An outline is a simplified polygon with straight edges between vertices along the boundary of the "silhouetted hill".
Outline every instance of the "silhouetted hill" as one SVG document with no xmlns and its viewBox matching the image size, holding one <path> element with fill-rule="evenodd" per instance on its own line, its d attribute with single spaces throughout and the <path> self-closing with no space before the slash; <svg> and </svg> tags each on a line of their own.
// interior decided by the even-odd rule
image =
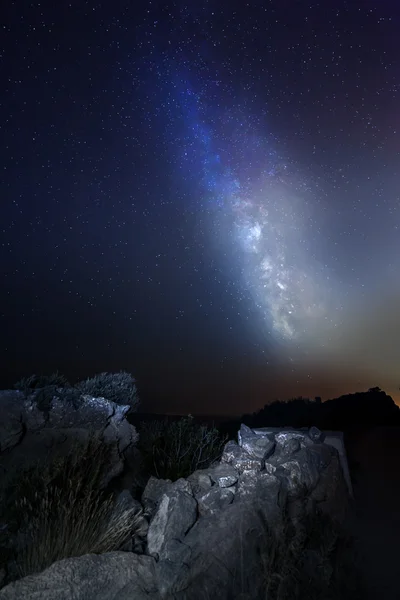
<svg viewBox="0 0 400 600">
<path fill-rule="evenodd" d="M 322 429 L 338 430 L 346 430 L 371 426 L 400 425 L 400 409 L 395 403 L 392 398 L 383 391 L 376 387 L 360 393 L 349 394 L 323 402 L 318 398 L 314 400 L 300 397 L 287 401 L 277 401 L 266 405 L 260 410 L 250 415 L 243 415 L 241 421 L 252 427 L 261 427 L 265 426 L 278 427 L 307 427 L 314 425 Z"/>
</svg>

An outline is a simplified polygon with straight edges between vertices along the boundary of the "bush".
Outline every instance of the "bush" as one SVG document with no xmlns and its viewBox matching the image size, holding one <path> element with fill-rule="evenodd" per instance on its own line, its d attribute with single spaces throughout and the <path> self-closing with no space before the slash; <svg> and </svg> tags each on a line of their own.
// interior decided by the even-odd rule
<svg viewBox="0 0 400 600">
<path fill-rule="evenodd" d="M 112 446 L 104 443 L 99 437 L 92 435 L 86 443 L 76 445 L 67 457 L 54 460 L 50 465 L 40 465 L 24 473 L 9 491 L 8 496 L 9 502 L 3 518 L 9 525 L 9 529 L 16 534 L 16 561 L 19 577 L 42 571 L 56 561 L 64 558 L 80 556 L 90 553 L 100 553 L 118 550 L 129 537 L 133 537 L 140 526 L 140 514 L 133 508 L 115 504 L 113 495 L 101 489 L 101 483 L 108 467 L 110 454 L 113 450 Z"/>
<path fill-rule="evenodd" d="M 154 421 L 142 424 L 139 429 L 140 438 L 138 446 L 143 456 L 148 473 L 158 478 L 175 480 L 181 477 L 187 477 L 196 470 L 205 468 L 220 458 L 227 438 L 220 435 L 218 429 L 197 425 L 191 416 L 171 422 L 167 420 L 161 421 Z"/>
<path fill-rule="evenodd" d="M 132 375 L 126 372 L 114 373 L 103 372 L 99 374 L 78 383 L 75 387 L 82 395 L 87 395 L 95 397 L 103 397 L 118 404 L 130 406 L 131 410 L 136 410 L 139 403 L 139 399 L 135 380 Z"/>
<path fill-rule="evenodd" d="M 53 399 L 57 398 L 65 402 L 73 405 L 76 410 L 81 406 L 81 393 L 75 387 L 71 386 L 67 379 L 62 375 L 57 372 L 50 375 L 33 375 L 22 378 L 14 384 L 14 388 L 24 393 L 26 397 L 33 394 L 38 407 L 47 417 L 51 409 Z"/>
<path fill-rule="evenodd" d="M 22 378 L 13 386 L 27 395 L 35 393 L 38 406 L 43 412 L 48 413 L 54 396 L 73 404 L 78 409 L 81 396 L 86 395 L 94 397 L 101 397 L 121 405 L 128 405 L 131 410 L 136 410 L 139 403 L 139 399 L 135 380 L 131 374 L 125 372 L 111 373 L 104 372 L 82 381 L 72 386 L 64 376 L 56 372 L 50 375 L 33 375 Z"/>
<path fill-rule="evenodd" d="M 32 391 L 48 387 L 59 388 L 68 388 L 71 386 L 65 376 L 61 374 L 57 371 L 49 375 L 38 375 L 34 374 L 27 377 L 22 378 L 14 384 L 14 388 L 18 390 L 23 391 L 26 395 Z"/>
</svg>

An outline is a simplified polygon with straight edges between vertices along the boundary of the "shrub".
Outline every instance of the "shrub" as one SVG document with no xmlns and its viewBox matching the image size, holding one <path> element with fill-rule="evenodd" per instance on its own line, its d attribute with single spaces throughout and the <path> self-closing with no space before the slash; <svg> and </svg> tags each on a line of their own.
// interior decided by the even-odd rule
<svg viewBox="0 0 400 600">
<path fill-rule="evenodd" d="M 104 372 L 82 381 L 72 386 L 64 376 L 56 372 L 50 375 L 33 375 L 21 378 L 13 387 L 27 394 L 35 393 L 38 406 L 43 412 L 48 413 L 51 407 L 52 398 L 57 397 L 73 404 L 78 409 L 81 396 L 86 395 L 94 397 L 102 397 L 121 405 L 128 405 L 132 411 L 138 407 L 139 399 L 135 380 L 131 374 L 125 372 L 111 373 Z"/>
<path fill-rule="evenodd" d="M 17 533 L 16 556 L 17 569 L 21 577 L 44 570 L 54 562 L 60 559 L 92 553 L 101 553 L 119 549 L 128 538 L 135 535 L 135 530 L 140 527 L 140 514 L 133 508 L 116 504 L 113 495 L 101 489 L 102 481 L 106 472 L 113 447 L 103 442 L 99 437 L 92 435 L 86 443 L 76 445 L 66 457 L 58 459 L 47 465 L 40 465 L 24 473 L 10 490 L 8 496 L 9 500 L 8 509 L 3 517 L 10 525 L 10 529 Z"/>
<path fill-rule="evenodd" d="M 32 391 L 48 387 L 61 388 L 67 388 L 71 386 L 65 376 L 61 374 L 57 371 L 49 375 L 38 375 L 34 374 L 27 377 L 22 378 L 14 384 L 14 388 L 18 390 L 23 391 L 26 395 Z"/>
<path fill-rule="evenodd" d="M 139 402 L 138 394 L 135 380 L 132 375 L 126 372 L 114 373 L 103 372 L 78 383 L 75 387 L 83 395 L 87 395 L 95 397 L 103 397 L 118 404 L 130 406 L 131 410 L 136 410 Z"/>
<path fill-rule="evenodd" d="M 24 393 L 26 397 L 32 394 L 34 395 L 39 410 L 48 415 L 50 411 L 53 399 L 56 397 L 68 403 L 71 403 L 77 410 L 81 403 L 80 401 L 81 393 L 69 383 L 65 376 L 56 372 L 50 375 L 33 375 L 22 378 L 14 384 L 14 388 Z"/>
<path fill-rule="evenodd" d="M 171 422 L 167 420 L 161 421 L 154 421 L 142 424 L 139 429 L 140 438 L 138 446 L 142 453 L 148 472 L 159 478 L 175 480 L 181 477 L 187 477 L 196 470 L 205 468 L 220 458 L 227 438 L 220 435 L 217 429 L 199 425 L 195 423 L 192 416 Z"/>
</svg>

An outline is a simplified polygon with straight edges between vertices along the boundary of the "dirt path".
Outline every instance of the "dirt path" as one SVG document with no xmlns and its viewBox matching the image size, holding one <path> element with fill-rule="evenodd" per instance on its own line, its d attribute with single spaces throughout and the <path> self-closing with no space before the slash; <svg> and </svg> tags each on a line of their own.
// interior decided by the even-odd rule
<svg viewBox="0 0 400 600">
<path fill-rule="evenodd" d="M 400 600 L 400 430 L 396 428 L 379 428 L 359 435 L 347 443 L 348 457 L 359 462 L 359 467 L 352 476 L 357 516 L 354 526 L 354 531 L 358 540 L 365 578 L 368 584 L 368 600 Z"/>
</svg>

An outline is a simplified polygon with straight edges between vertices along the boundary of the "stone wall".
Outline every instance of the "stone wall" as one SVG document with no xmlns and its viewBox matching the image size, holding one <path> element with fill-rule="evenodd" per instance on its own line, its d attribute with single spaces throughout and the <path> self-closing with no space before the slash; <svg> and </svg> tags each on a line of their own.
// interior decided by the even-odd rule
<svg viewBox="0 0 400 600">
<path fill-rule="evenodd" d="M 345 446 L 343 432 L 323 430 L 322 433 L 324 443 L 336 449 L 338 453 L 341 466 L 351 499 L 353 497 L 353 491 Z M 275 434 L 281 431 L 296 431 L 292 428 L 283 428 L 265 427 L 263 428 L 257 428 L 253 429 L 254 433 L 261 435 Z"/>
<path fill-rule="evenodd" d="M 101 557 L 88 556 L 60 561 L 42 573 L 10 584 L 0 591 L 0 600 L 32 599 L 39 597 L 43 600 L 94 600 L 110 598 L 126 599 L 134 596 L 135 600 L 167 598 L 198 600 L 208 597 L 223 600 L 244 597 L 241 593 L 246 584 L 252 590 L 250 599 L 265 598 L 265 576 L 260 571 L 260 544 L 268 544 L 271 537 L 265 531 L 279 532 L 285 518 L 289 519 L 294 532 L 301 531 L 307 515 L 319 512 L 328 514 L 336 520 L 343 519 L 348 505 L 348 493 L 337 450 L 325 442 L 323 433 L 315 428 L 305 431 L 254 431 L 242 424 L 237 442 L 231 440 L 226 444 L 221 460 L 208 468 L 194 472 L 187 478 L 172 482 L 151 477 L 140 501 L 149 524 L 143 555 L 122 552 L 106 554 Z M 124 583 L 121 589 L 120 569 L 116 568 L 119 554 L 126 567 Z M 312 555 L 312 570 L 319 570 L 318 556 Z"/>
</svg>

